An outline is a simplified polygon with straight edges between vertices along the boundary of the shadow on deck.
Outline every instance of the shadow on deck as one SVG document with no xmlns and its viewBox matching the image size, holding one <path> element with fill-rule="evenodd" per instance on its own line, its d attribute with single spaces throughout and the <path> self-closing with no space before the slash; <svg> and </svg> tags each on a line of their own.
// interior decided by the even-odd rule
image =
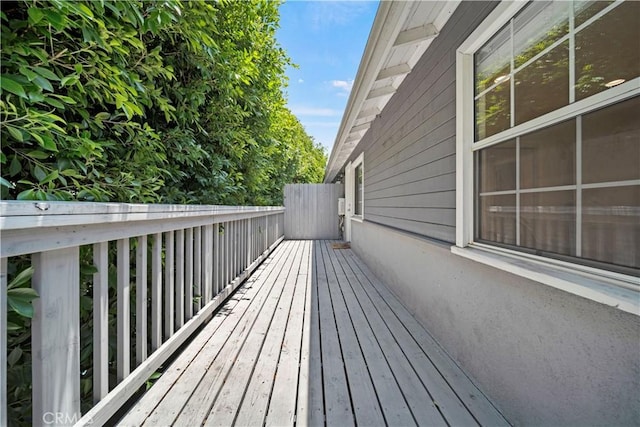
<svg viewBox="0 0 640 427">
<path fill-rule="evenodd" d="M 336 425 L 508 425 L 504 418 L 393 295 L 349 249 L 334 250 L 329 241 L 284 241 L 247 281 L 223 306 L 169 367 L 155 384 L 117 424 L 127 426 L 194 425 Z"/>
</svg>

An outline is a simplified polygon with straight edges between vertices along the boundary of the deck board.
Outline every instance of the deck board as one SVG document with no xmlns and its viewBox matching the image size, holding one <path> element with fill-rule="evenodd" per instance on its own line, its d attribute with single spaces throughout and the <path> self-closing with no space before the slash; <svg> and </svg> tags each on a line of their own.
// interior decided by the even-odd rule
<svg viewBox="0 0 640 427">
<path fill-rule="evenodd" d="M 136 402 L 117 424 L 127 426 L 186 425 L 340 425 L 509 425 L 502 416 L 393 295 L 349 249 L 334 250 L 329 241 L 284 241 L 224 305 L 167 369 L 153 387 Z"/>
</svg>

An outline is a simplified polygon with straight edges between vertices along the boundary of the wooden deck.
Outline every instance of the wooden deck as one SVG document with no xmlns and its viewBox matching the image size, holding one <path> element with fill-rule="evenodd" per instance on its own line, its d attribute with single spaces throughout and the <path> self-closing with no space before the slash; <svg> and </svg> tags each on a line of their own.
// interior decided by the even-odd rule
<svg viewBox="0 0 640 427">
<path fill-rule="evenodd" d="M 125 426 L 268 425 L 326 425 L 330 426 L 367 425 L 414 425 L 427 426 L 508 425 L 499 413 L 390 292 L 349 249 L 333 250 L 330 241 L 284 241 L 222 308 L 177 358 L 156 383 L 118 423 Z"/>
</svg>

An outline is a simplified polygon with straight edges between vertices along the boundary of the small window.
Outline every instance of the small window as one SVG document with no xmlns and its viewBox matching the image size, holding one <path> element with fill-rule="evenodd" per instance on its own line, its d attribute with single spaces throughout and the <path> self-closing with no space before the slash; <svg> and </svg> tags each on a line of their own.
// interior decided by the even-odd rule
<svg viewBox="0 0 640 427">
<path fill-rule="evenodd" d="M 355 186 L 354 190 L 355 198 L 355 216 L 362 216 L 363 214 L 364 189 L 363 182 L 363 166 L 361 162 L 355 169 Z"/>
</svg>

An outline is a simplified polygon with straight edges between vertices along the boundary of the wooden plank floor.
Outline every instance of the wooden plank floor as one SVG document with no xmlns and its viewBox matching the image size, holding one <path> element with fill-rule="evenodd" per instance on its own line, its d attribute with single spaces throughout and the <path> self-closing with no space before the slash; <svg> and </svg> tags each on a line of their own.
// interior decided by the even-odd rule
<svg viewBox="0 0 640 427">
<path fill-rule="evenodd" d="M 155 384 L 117 424 L 128 426 L 182 426 L 215 425 L 221 426 L 308 425 L 346 426 L 353 425 L 412 425 L 427 426 L 508 425 L 501 415 L 392 294 L 349 249 L 334 250 L 329 241 L 284 241 L 222 308 L 178 357 Z"/>
</svg>

